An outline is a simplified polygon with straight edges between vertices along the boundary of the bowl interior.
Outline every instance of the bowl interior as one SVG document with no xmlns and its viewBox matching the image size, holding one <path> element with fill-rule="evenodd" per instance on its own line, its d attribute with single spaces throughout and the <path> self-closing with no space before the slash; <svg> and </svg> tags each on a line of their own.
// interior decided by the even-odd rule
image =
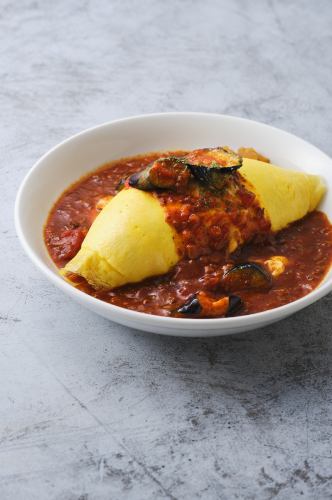
<svg viewBox="0 0 332 500">
<path fill-rule="evenodd" d="M 43 240 L 43 228 L 49 211 L 60 194 L 71 184 L 90 171 L 112 160 L 145 152 L 208 147 L 227 144 L 231 147 L 250 146 L 267 156 L 276 164 L 290 168 L 294 168 L 321 175 L 328 185 L 332 185 L 332 160 L 319 150 L 301 139 L 275 128 L 256 122 L 229 116 L 194 113 L 172 113 L 166 114 L 141 116 L 109 123 L 81 133 L 60 144 L 40 159 L 28 175 L 22 185 L 18 196 L 16 216 L 25 247 L 36 262 L 41 261 L 56 274 L 56 269 L 48 255 Z M 332 219 L 332 193 L 328 192 L 320 208 Z M 331 271 L 324 281 L 332 281 Z"/>
</svg>

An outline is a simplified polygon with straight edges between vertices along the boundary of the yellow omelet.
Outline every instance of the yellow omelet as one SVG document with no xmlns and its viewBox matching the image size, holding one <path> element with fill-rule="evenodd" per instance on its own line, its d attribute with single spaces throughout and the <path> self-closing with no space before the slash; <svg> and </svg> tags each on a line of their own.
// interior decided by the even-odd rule
<svg viewBox="0 0 332 500">
<path fill-rule="evenodd" d="M 324 182 L 319 176 L 307 174 L 303 172 L 286 169 L 264 162 L 252 159 L 244 159 L 243 164 L 239 172 L 250 184 L 249 189 L 255 193 L 268 218 L 270 219 L 271 225 L 273 231 L 278 231 L 284 228 L 292 222 L 298 220 L 317 207 L 325 192 L 326 188 Z"/>
<path fill-rule="evenodd" d="M 65 267 L 63 271 L 75 273 L 82 276 L 92 285 L 98 287 L 114 288 L 130 282 L 138 282 L 150 276 L 167 273 L 178 261 L 179 257 L 175 240 L 177 236 L 174 230 L 165 220 L 165 213 L 158 200 L 150 193 L 134 189 L 126 189 L 117 194 L 103 209 L 93 223 L 84 240 L 80 250 L 77 254 Z"/>
</svg>

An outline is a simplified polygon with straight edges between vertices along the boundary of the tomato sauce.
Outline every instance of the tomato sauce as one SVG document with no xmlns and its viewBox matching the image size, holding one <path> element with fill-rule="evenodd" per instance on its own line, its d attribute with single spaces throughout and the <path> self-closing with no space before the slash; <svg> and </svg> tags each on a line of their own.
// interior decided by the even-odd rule
<svg viewBox="0 0 332 500">
<path fill-rule="evenodd" d="M 165 206 L 167 222 L 176 229 L 177 233 L 181 235 L 183 258 L 195 259 L 202 255 L 209 255 L 213 251 L 220 251 L 225 259 L 231 235 L 231 227 L 235 224 L 244 241 L 250 241 L 254 236 L 265 235 L 270 231 L 270 222 L 264 217 L 264 213 L 253 194 L 246 189 L 238 174 L 234 173 L 226 182 L 222 195 L 217 192 L 201 188 L 198 196 L 189 196 L 185 193 L 179 193 L 161 192 L 157 194 L 161 204 Z"/>
<path fill-rule="evenodd" d="M 324 213 L 315 211 L 275 235 L 271 235 L 261 210 L 247 192 L 242 191 L 242 202 L 257 214 L 256 222 L 265 237 L 244 246 L 227 257 L 227 263 L 234 264 L 250 261 L 262 262 L 276 255 L 286 257 L 288 261 L 285 272 L 274 278 L 271 288 L 265 291 L 249 290 L 239 290 L 235 293 L 243 300 L 243 306 L 236 314 L 241 315 L 254 313 L 277 307 L 293 301 L 307 294 L 317 286 L 329 270 L 332 260 L 332 227 Z M 168 194 L 158 194 L 161 203 L 166 203 L 166 197 L 173 196 L 174 202 L 181 201 L 181 206 L 172 210 L 168 210 L 167 219 L 180 232 L 185 243 L 183 258 L 167 275 L 147 279 L 141 283 L 128 285 L 110 291 L 96 290 L 81 277 L 71 276 L 77 287 L 87 293 L 112 304 L 142 312 L 165 316 L 183 316 L 175 311 L 194 294 L 200 290 L 218 298 L 221 268 L 225 263 L 225 252 L 217 245 L 221 239 L 220 224 L 212 224 L 208 242 L 209 252 L 197 251 L 198 230 L 201 225 L 199 208 L 191 206 L 190 201 L 183 203 L 183 198 Z M 119 181 L 143 169 L 152 161 L 160 157 L 160 153 L 149 154 L 119 160 L 106 165 L 83 178 L 64 192 L 52 209 L 46 223 L 44 234 L 46 246 L 52 259 L 59 268 L 64 267 L 67 262 L 76 255 L 88 230 L 98 213 L 98 203 L 102 197 L 115 195 Z M 202 241 L 198 247 L 202 249 Z M 238 212 L 234 209 L 233 216 Z M 182 152 L 171 153 L 178 155 Z"/>
</svg>

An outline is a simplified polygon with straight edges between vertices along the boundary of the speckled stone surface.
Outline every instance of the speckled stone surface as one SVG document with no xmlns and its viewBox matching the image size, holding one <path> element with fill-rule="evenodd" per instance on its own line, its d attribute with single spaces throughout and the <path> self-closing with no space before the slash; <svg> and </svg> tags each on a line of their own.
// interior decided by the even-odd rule
<svg viewBox="0 0 332 500">
<path fill-rule="evenodd" d="M 20 181 L 37 158 L 55 144 L 74 133 L 105 121 L 140 113 L 179 110 L 195 110 L 228 113 L 260 120 L 298 134 L 332 155 L 332 72 L 332 5 L 330 0 L 256 1 L 235 0 L 132 1 L 0 0 L 0 159 L 1 176 L 0 427 L 0 500 L 201 499 L 332 499 L 332 362 L 331 295 L 304 311 L 272 327 L 231 338 L 186 340 L 145 334 L 113 324 L 71 302 L 35 269 L 19 246 L 13 226 L 13 202 Z"/>
</svg>

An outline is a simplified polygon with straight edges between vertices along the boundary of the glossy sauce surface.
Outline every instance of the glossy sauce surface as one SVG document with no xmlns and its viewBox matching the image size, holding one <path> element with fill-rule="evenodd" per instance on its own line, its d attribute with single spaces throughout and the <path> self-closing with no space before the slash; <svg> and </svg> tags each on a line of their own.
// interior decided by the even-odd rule
<svg viewBox="0 0 332 500">
<path fill-rule="evenodd" d="M 235 292 L 243 301 L 244 305 L 237 315 L 254 313 L 280 306 L 304 296 L 317 286 L 329 269 L 332 259 L 332 226 L 323 212 L 315 211 L 276 235 L 246 245 L 227 258 L 227 263 L 239 263 L 249 261 L 262 262 L 276 255 L 286 256 L 289 262 L 284 273 L 273 279 L 273 285 L 268 291 L 240 290 Z M 89 294 L 116 305 L 147 313 L 168 316 L 181 316 L 175 310 L 197 291 L 204 291 L 217 298 L 221 293 L 219 286 L 221 268 L 225 263 L 225 254 L 222 248 L 218 248 L 219 235 L 211 225 L 211 238 L 216 240 L 215 248 L 198 256 L 189 233 L 187 245 L 184 257 L 168 275 L 148 279 L 138 284 L 128 285 L 111 291 L 95 290 L 83 278 L 71 276 L 77 287 Z M 133 173 L 141 170 L 153 160 L 161 156 L 161 153 L 151 153 L 146 155 L 115 161 L 90 174 L 68 189 L 55 204 L 50 214 L 45 227 L 45 242 L 51 257 L 57 266 L 61 268 L 77 253 L 86 234 L 98 212 L 98 202 L 102 197 L 116 194 L 119 181 Z M 189 217 L 196 214 L 188 202 L 183 204 L 181 199 L 182 207 L 167 216 L 179 232 L 185 229 L 185 224 Z M 253 201 L 243 193 L 243 200 L 256 211 L 263 232 L 268 229 L 259 208 L 254 206 Z M 160 194 L 160 199 L 163 203 L 163 197 L 172 195 Z"/>
</svg>

